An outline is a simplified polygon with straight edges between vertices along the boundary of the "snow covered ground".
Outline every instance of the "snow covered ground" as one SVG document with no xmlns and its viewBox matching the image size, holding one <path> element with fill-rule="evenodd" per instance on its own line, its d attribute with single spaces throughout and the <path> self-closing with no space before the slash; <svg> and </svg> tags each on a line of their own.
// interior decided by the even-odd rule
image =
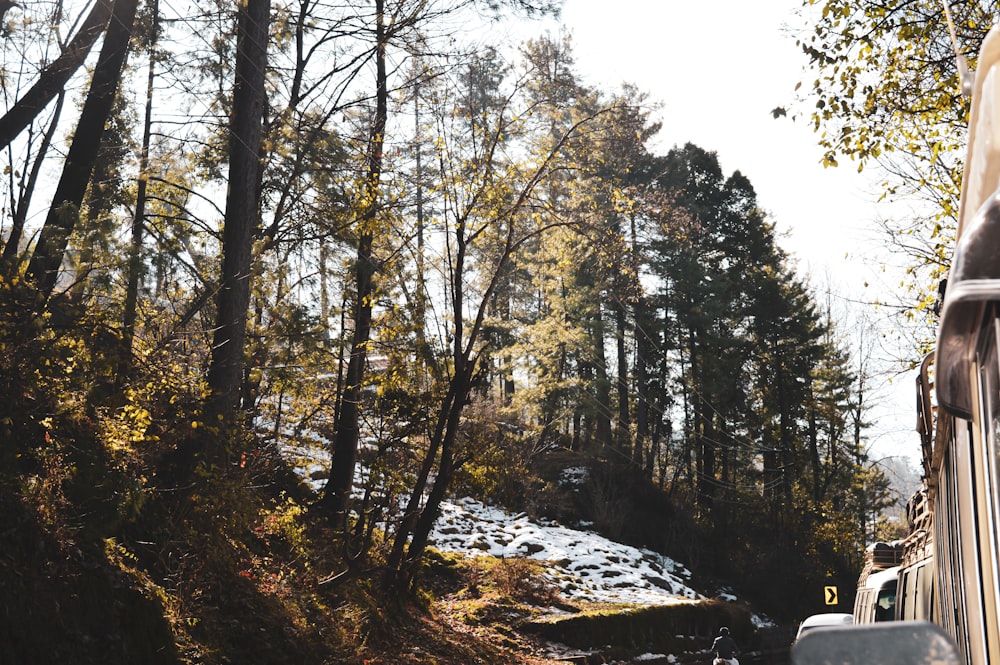
<svg viewBox="0 0 1000 665">
<path fill-rule="evenodd" d="M 695 601 L 705 598 L 688 586 L 691 573 L 683 565 L 658 553 L 617 543 L 590 531 L 570 528 L 553 522 L 533 521 L 524 514 L 512 514 L 500 508 L 489 506 L 470 498 L 443 503 L 440 516 L 430 537 L 430 544 L 440 550 L 469 556 L 526 557 L 547 563 L 549 577 L 567 601 L 621 604 L 663 605 Z M 314 449 L 288 447 L 284 453 L 295 460 L 298 473 L 318 492 L 329 461 L 322 454 L 318 460 Z M 579 484 L 586 479 L 586 469 L 566 469 L 561 482 L 570 485 Z M 367 471 L 359 465 L 359 474 L 364 475 Z"/>
<path fill-rule="evenodd" d="M 443 503 L 441 513 L 431 537 L 431 544 L 442 551 L 457 552 L 468 556 L 527 557 L 548 563 L 549 575 L 567 600 L 606 603 L 660 605 L 695 601 L 704 598 L 686 584 L 692 575 L 684 566 L 661 554 L 616 543 L 594 533 L 565 527 L 555 523 L 537 523 L 523 514 L 512 515 L 499 508 L 487 506 L 472 498 Z"/>
<path fill-rule="evenodd" d="M 565 600 L 571 603 L 602 603 L 618 605 L 665 605 L 696 602 L 705 598 L 690 586 L 691 573 L 685 566 L 659 553 L 614 542 L 585 528 L 571 528 L 551 521 L 533 520 L 523 513 L 515 514 L 470 498 L 443 502 L 438 520 L 430 536 L 430 544 L 440 550 L 468 556 L 525 557 L 543 562 L 549 578 L 559 589 Z M 299 448 L 287 448 L 284 453 L 294 460 L 296 470 L 313 489 L 319 491 L 325 481 L 325 471 L 330 464 L 324 453 L 317 457 L 315 449 L 304 446 Z M 580 650 L 552 643 L 547 657 L 562 659 L 586 657 L 600 650 Z M 645 653 L 631 658 L 628 662 L 673 665 L 680 661 L 675 654 Z M 586 468 L 565 469 L 560 480 L 563 485 L 581 485 L 587 478 Z M 765 616 L 753 615 L 753 621 L 757 626 L 773 625 Z M 721 591 L 715 597 L 736 601 L 736 595 Z M 368 470 L 359 465 L 358 475 L 365 478 Z"/>
</svg>

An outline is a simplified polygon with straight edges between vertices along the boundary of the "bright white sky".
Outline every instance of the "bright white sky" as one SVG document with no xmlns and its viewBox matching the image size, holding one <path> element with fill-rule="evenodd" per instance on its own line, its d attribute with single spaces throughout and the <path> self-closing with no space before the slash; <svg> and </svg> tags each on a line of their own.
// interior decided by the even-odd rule
<svg viewBox="0 0 1000 665">
<path fill-rule="evenodd" d="M 819 164 L 822 153 L 805 119 L 773 118 L 770 111 L 779 106 L 790 108 L 805 62 L 788 28 L 802 24 L 794 14 L 802 0 L 613 0 L 565 0 L 563 22 L 573 36 L 578 69 L 587 82 L 613 90 L 622 82 L 631 82 L 664 105 L 660 114 L 664 125 L 658 146 L 663 152 L 689 141 L 717 153 L 726 174 L 738 169 L 751 180 L 763 208 L 770 212 L 780 234 L 789 234 L 780 244 L 799 259 L 801 268 L 820 276 L 828 267 L 838 274 L 846 253 L 857 248 L 876 213 L 866 181 L 849 162 L 836 169 L 825 169 Z"/>
<path fill-rule="evenodd" d="M 739 170 L 750 179 L 762 208 L 768 211 L 779 235 L 779 243 L 797 263 L 800 274 L 818 287 L 832 286 L 836 294 L 864 300 L 892 300 L 887 282 L 899 281 L 882 273 L 881 262 L 871 259 L 882 239 L 875 223 L 879 212 L 870 174 L 858 174 L 856 164 L 843 160 L 838 168 L 824 168 L 820 163 L 822 152 L 806 117 L 774 119 L 770 111 L 779 106 L 808 117 L 808 108 L 794 108 L 795 84 L 815 78 L 804 71 L 806 59 L 794 42 L 805 21 L 796 14 L 803 0 L 565 0 L 561 23 L 572 36 L 577 71 L 586 83 L 611 92 L 627 81 L 663 105 L 658 114 L 664 125 L 654 148 L 661 153 L 689 141 L 718 154 L 725 175 Z M 884 403 L 874 416 L 875 457 L 901 454 L 918 460 L 912 377 L 904 376 L 885 388 Z M 528 31 L 558 33 L 559 26 L 551 22 Z"/>
</svg>

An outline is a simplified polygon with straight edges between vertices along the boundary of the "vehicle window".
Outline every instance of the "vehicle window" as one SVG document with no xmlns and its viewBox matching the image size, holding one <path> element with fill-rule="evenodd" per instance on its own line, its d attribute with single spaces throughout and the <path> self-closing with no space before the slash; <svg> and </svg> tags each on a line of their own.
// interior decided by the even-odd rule
<svg viewBox="0 0 1000 665">
<path fill-rule="evenodd" d="M 913 618 L 908 614 L 914 611 L 912 607 L 913 595 L 913 578 L 914 574 L 913 570 L 907 570 L 902 576 L 900 587 L 902 594 L 898 599 L 899 611 L 899 617 L 903 619 Z"/>
<path fill-rule="evenodd" d="M 875 615 L 874 619 L 876 622 L 885 621 L 890 621 L 894 619 L 896 596 L 896 591 L 893 587 L 892 589 L 884 589 L 880 590 L 878 596 L 875 608 Z"/>
</svg>

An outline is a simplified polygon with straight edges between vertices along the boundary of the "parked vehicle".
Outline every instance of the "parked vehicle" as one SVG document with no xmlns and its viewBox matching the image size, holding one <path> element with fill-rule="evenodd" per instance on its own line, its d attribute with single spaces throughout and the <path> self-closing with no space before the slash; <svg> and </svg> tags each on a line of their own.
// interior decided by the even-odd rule
<svg viewBox="0 0 1000 665">
<path fill-rule="evenodd" d="M 805 633 L 817 628 L 826 627 L 840 627 L 854 624 L 854 615 L 846 613 L 822 613 L 814 615 L 808 617 L 800 623 L 795 639 L 796 641 Z"/>
</svg>

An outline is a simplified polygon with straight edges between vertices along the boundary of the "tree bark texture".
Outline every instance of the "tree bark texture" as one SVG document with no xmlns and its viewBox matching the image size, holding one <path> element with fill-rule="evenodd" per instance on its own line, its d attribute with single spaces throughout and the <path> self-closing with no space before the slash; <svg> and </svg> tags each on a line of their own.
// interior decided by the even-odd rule
<svg viewBox="0 0 1000 665">
<path fill-rule="evenodd" d="M 220 288 L 217 298 L 217 315 L 208 380 L 212 395 L 208 416 L 230 420 L 238 409 L 243 368 L 243 358 L 250 293 L 250 278 L 253 237 L 259 226 L 259 193 L 260 149 L 265 102 L 265 73 L 269 32 L 270 0 L 248 0 L 238 5 L 237 46 L 235 79 L 230 126 L 230 155 L 229 178 L 222 243 L 222 267 Z"/>
<path fill-rule="evenodd" d="M 146 98 L 135 209 L 132 221 L 128 277 L 123 317 L 123 330 L 124 344 L 127 351 L 131 351 L 138 309 L 138 295 L 142 271 L 142 250 L 149 165 L 149 153 L 152 123 L 152 107 L 155 77 L 155 48 L 159 30 L 159 21 L 158 0 L 152 0 L 150 7 L 153 23 L 147 72 Z M 131 353 L 127 364 L 131 365 Z"/>
<path fill-rule="evenodd" d="M 14 105 L 4 116 L 0 117 L 0 147 L 5 147 L 38 116 L 48 103 L 63 91 L 67 82 L 73 74 L 83 63 L 97 39 L 108 25 L 108 21 L 112 14 L 112 0 L 98 0 L 93 7 L 76 34 L 63 51 L 41 74 L 38 80 Z M 115 10 L 126 10 L 122 3 L 117 1 Z M 97 68 L 105 63 L 104 52 Z M 124 14 L 115 13 L 116 20 L 123 18 Z M 136 5 L 135 1 L 124 4 Z M 115 27 L 121 29 L 125 25 L 120 25 Z M 126 25 L 131 26 L 131 21 Z"/>
<path fill-rule="evenodd" d="M 352 487 L 359 439 L 360 405 L 371 327 L 374 284 L 374 268 L 372 251 L 374 236 L 374 227 L 379 211 L 379 191 L 388 97 L 386 62 L 387 35 L 384 20 L 384 0 L 376 0 L 376 109 L 369 141 L 364 208 L 359 224 L 358 244 L 355 264 L 356 298 L 354 305 L 354 327 L 346 377 L 337 418 L 330 476 L 324 490 L 322 502 L 336 525 L 345 526 Z"/>
<path fill-rule="evenodd" d="M 33 283 L 37 293 L 36 308 L 47 301 L 55 286 L 69 238 L 79 218 L 79 210 L 93 171 L 105 125 L 110 114 L 118 90 L 132 32 L 138 0 L 116 0 L 98 63 L 94 71 L 89 91 L 46 219 L 35 246 L 27 271 L 29 281 Z"/>
</svg>

